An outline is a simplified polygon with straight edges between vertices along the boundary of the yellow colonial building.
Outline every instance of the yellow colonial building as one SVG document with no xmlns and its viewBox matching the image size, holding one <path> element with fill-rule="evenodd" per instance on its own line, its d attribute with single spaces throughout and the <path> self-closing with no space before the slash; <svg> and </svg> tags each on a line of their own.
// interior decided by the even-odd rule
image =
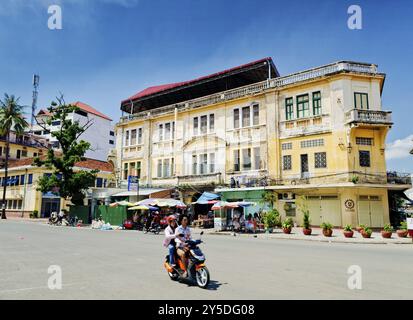
<svg viewBox="0 0 413 320">
<path fill-rule="evenodd" d="M 175 188 L 185 202 L 192 202 L 205 190 L 219 193 L 222 199 L 253 201 L 256 205 L 246 209 L 249 213 L 268 208 L 268 204 L 262 204 L 262 195 L 266 192 L 274 192 L 278 200 L 275 205 L 283 217 L 290 216 L 300 225 L 302 221 L 302 202 L 309 208 L 313 225 L 319 225 L 326 220 L 336 226 L 363 224 L 374 227 L 381 227 L 390 220 L 390 199 L 394 194 L 411 187 L 410 177 L 386 171 L 385 154 L 385 138 L 392 125 L 391 112 L 383 109 L 381 99 L 386 74 L 379 73 L 377 65 L 345 61 L 338 62 L 281 77 L 271 58 L 264 59 L 189 81 L 150 87 L 121 102 L 121 110 L 125 113 L 116 127 L 116 162 L 118 178 L 124 186 L 130 175 L 139 175 L 141 186 Z"/>
<path fill-rule="evenodd" d="M 11 130 L 9 140 L 9 160 L 15 160 L 22 159 L 39 156 L 46 154 L 48 149 L 51 145 L 48 139 L 42 137 L 37 135 L 26 133 L 22 135 L 18 135 L 13 131 Z M 0 168 L 4 165 L 6 154 L 6 136 L 0 136 Z"/>
<path fill-rule="evenodd" d="M 33 164 L 34 157 L 9 162 L 6 196 L 6 210 L 7 216 L 18 217 L 27 217 L 35 211 L 38 211 L 38 217 L 49 217 L 51 212 L 55 211 L 58 212 L 62 209 L 69 209 L 70 202 L 60 198 L 59 196 L 51 192 L 43 193 L 37 190 L 37 182 L 40 177 L 51 173 L 51 170 L 44 167 L 38 167 Z M 91 193 L 103 190 L 114 183 L 113 165 L 107 162 L 91 159 L 87 159 L 75 164 L 74 170 L 100 170 L 97 174 L 95 185 L 88 190 L 84 204 L 91 206 Z M 4 169 L 0 169 L 0 186 L 3 187 L 6 182 Z"/>
</svg>

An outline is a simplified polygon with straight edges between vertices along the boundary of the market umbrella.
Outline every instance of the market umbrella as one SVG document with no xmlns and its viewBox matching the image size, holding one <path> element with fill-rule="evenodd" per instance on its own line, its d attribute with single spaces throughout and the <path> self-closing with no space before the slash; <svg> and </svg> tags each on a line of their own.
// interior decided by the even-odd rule
<svg viewBox="0 0 413 320">
<path fill-rule="evenodd" d="M 240 201 L 241 202 L 237 202 L 238 206 L 245 207 L 253 205 L 254 205 L 256 204 L 252 202 Z"/>
<path fill-rule="evenodd" d="M 229 202 L 223 201 L 219 201 L 215 203 L 211 208 L 211 210 L 219 210 L 226 207 L 228 203 Z"/>
<path fill-rule="evenodd" d="M 118 205 L 125 206 L 133 206 L 134 204 L 130 202 L 124 200 L 122 201 L 117 202 Z"/>
<path fill-rule="evenodd" d="M 149 206 L 142 205 L 139 205 L 135 206 L 128 208 L 128 210 L 148 210 L 150 209 Z"/>
<path fill-rule="evenodd" d="M 185 209 L 187 207 L 186 204 L 185 205 L 182 201 L 176 200 L 175 199 L 176 203 L 175 206 L 178 208 Z"/>
<path fill-rule="evenodd" d="M 147 198 L 149 199 L 144 199 L 134 204 L 137 205 L 156 205 L 157 199 L 151 198 Z"/>
</svg>

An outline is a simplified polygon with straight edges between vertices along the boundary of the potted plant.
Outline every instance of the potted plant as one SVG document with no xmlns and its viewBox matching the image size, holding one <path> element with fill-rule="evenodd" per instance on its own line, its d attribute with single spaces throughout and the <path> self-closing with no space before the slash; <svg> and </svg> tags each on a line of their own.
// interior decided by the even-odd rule
<svg viewBox="0 0 413 320">
<path fill-rule="evenodd" d="M 396 231 L 398 236 L 402 238 L 408 237 L 407 236 L 408 232 L 407 227 L 407 223 L 408 222 L 404 221 L 400 223 L 400 227 L 399 230 Z"/>
<path fill-rule="evenodd" d="M 352 230 L 352 226 L 348 224 L 344 227 L 343 233 L 346 238 L 352 238 L 354 234 L 354 231 Z"/>
<path fill-rule="evenodd" d="M 291 231 L 293 224 L 292 218 L 288 217 L 290 218 L 288 218 L 283 222 L 282 227 L 284 233 L 286 234 L 290 234 L 291 232 Z"/>
<path fill-rule="evenodd" d="M 372 234 L 372 230 L 368 227 L 365 227 L 361 232 L 362 237 L 365 238 L 370 238 Z"/>
<path fill-rule="evenodd" d="M 385 238 L 391 238 L 393 230 L 392 226 L 390 224 L 386 224 L 385 226 L 384 224 L 383 230 L 381 232 L 382 237 Z"/>
<path fill-rule="evenodd" d="M 304 210 L 306 211 L 303 211 L 303 234 L 306 235 L 311 235 L 312 231 L 311 227 L 310 226 L 310 214 L 308 210 Z"/>
<path fill-rule="evenodd" d="M 360 234 L 361 232 L 366 226 L 364 224 L 360 224 L 360 225 L 356 227 L 356 229 Z"/>
<path fill-rule="evenodd" d="M 331 237 L 333 232 L 333 225 L 331 223 L 327 222 L 323 222 L 321 225 L 322 231 L 324 236 L 327 237 Z"/>
<path fill-rule="evenodd" d="M 279 212 L 275 209 L 270 210 L 270 211 L 265 213 L 263 217 L 264 226 L 267 232 L 271 233 L 275 227 L 279 224 Z"/>
</svg>

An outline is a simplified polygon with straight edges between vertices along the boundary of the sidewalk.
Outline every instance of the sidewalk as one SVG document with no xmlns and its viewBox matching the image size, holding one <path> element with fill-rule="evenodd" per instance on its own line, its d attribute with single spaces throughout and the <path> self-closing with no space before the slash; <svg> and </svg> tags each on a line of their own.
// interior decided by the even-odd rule
<svg viewBox="0 0 413 320">
<path fill-rule="evenodd" d="M 20 221 L 27 222 L 40 223 L 47 224 L 48 220 L 48 218 L 29 218 L 15 217 L 9 216 L 11 217 L 7 217 L 7 220 Z"/>
<path fill-rule="evenodd" d="M 302 228 L 293 228 L 290 234 L 284 234 L 282 230 L 277 228 L 271 233 L 260 233 L 254 234 L 236 233 L 235 236 L 239 237 L 267 239 L 280 239 L 299 240 L 325 242 L 368 244 L 413 244 L 411 237 L 403 238 L 399 238 L 394 231 L 390 239 L 383 239 L 380 232 L 373 232 L 371 238 L 363 238 L 361 234 L 356 231 L 354 233 L 353 238 L 345 238 L 342 229 L 334 229 L 332 237 L 325 237 L 322 233 L 322 228 L 312 228 L 312 235 L 306 237 L 302 232 Z M 213 229 L 199 229 L 198 232 L 203 231 L 207 234 L 219 235 L 234 236 L 234 233 L 229 231 L 217 231 Z"/>
<path fill-rule="evenodd" d="M 325 237 L 322 233 L 322 228 L 312 228 L 312 235 L 306 237 L 302 232 L 302 228 L 298 227 L 292 229 L 291 234 L 284 234 L 282 229 L 278 228 L 273 231 L 273 233 L 259 233 L 255 234 L 247 233 L 235 233 L 236 238 L 237 237 L 265 239 L 281 239 L 296 240 L 313 241 L 333 243 L 377 244 L 413 244 L 411 237 L 403 238 L 399 238 L 394 231 L 390 239 L 383 239 L 380 232 L 373 232 L 371 238 L 363 238 L 359 232 L 355 231 L 354 232 L 353 238 L 345 238 L 342 229 L 334 229 L 332 237 Z M 222 236 L 234 236 L 234 233 L 229 231 L 218 231 L 212 228 L 210 229 L 192 228 L 194 233 L 198 234 L 202 231 L 206 234 Z M 27 218 L 9 217 L 8 220 L 47 224 L 48 219 L 40 218 L 33 219 Z M 87 229 L 91 229 L 91 225 L 83 225 L 82 228 Z"/>
</svg>

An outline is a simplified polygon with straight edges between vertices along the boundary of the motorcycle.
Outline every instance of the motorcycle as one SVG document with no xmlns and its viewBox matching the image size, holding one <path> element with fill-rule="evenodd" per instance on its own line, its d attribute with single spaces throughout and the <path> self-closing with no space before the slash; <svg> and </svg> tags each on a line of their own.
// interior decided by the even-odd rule
<svg viewBox="0 0 413 320">
<path fill-rule="evenodd" d="M 61 223 L 61 221 L 58 216 L 57 212 L 52 212 L 49 218 L 48 223 L 48 224 L 53 225 L 60 225 Z"/>
<path fill-rule="evenodd" d="M 161 230 L 161 226 L 157 223 L 153 222 L 149 227 L 144 227 L 143 231 L 146 235 L 149 232 L 151 232 L 155 234 L 159 234 Z"/>
<path fill-rule="evenodd" d="M 188 245 L 188 274 L 190 274 L 193 280 L 195 278 L 196 283 L 199 287 L 204 289 L 208 286 L 210 279 L 210 274 L 205 264 L 205 257 L 198 245 L 204 242 L 200 239 L 197 240 L 187 240 L 186 242 Z M 172 267 L 169 263 L 169 254 L 165 258 L 164 266 L 168 273 L 170 279 L 174 281 L 186 279 L 182 276 L 186 270 L 185 264 L 178 255 L 175 255 L 175 260 L 177 263 L 175 267 Z M 201 237 L 203 233 L 201 232 Z"/>
</svg>

